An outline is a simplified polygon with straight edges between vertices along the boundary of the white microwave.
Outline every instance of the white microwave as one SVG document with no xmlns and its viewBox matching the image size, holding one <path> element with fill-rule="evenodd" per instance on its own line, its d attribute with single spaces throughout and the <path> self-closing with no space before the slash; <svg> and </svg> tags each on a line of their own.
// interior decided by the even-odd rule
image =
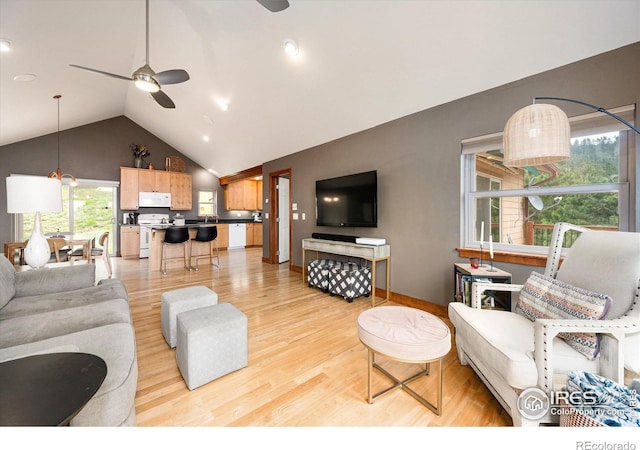
<svg viewBox="0 0 640 450">
<path fill-rule="evenodd" d="M 139 192 L 139 200 L 138 207 L 171 207 L 171 193 L 149 192 Z"/>
</svg>

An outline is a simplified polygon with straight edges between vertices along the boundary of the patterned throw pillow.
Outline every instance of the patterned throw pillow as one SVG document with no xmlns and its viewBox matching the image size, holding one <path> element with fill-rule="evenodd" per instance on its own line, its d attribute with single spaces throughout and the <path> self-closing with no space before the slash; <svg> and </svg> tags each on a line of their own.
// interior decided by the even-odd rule
<svg viewBox="0 0 640 450">
<path fill-rule="evenodd" d="M 573 286 L 536 272 L 532 272 L 530 277 L 524 285 L 514 311 L 534 322 L 537 318 L 552 319 L 590 319 L 595 320 L 602 319 L 606 316 L 612 300 L 609 296 L 590 292 Z M 594 333 L 561 333 L 557 336 L 564 339 L 570 346 L 584 355 L 591 360 L 595 359 L 599 351 L 599 336 Z"/>
</svg>

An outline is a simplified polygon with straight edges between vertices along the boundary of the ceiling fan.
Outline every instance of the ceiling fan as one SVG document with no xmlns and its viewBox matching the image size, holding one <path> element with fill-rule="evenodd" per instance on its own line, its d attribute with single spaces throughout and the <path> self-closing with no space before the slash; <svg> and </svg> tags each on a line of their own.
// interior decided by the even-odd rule
<svg viewBox="0 0 640 450">
<path fill-rule="evenodd" d="M 179 69 L 168 70 L 157 73 L 153 71 L 149 65 L 149 0 L 146 0 L 146 61 L 145 65 L 136 70 L 131 77 L 124 76 L 82 66 L 74 64 L 69 66 L 81 69 L 105 75 L 115 78 L 133 81 L 138 88 L 151 94 L 158 104 L 165 108 L 175 108 L 175 104 L 161 89 L 162 85 L 182 83 L 190 79 L 189 75 L 185 70 Z"/>
<path fill-rule="evenodd" d="M 278 12 L 283 10 L 290 6 L 288 0 L 256 0 L 267 9 L 272 12 Z"/>
</svg>

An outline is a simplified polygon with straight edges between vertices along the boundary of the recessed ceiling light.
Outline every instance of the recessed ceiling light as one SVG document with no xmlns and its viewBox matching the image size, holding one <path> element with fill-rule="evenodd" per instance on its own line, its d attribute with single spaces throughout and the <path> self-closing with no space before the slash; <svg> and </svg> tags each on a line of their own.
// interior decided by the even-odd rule
<svg viewBox="0 0 640 450">
<path fill-rule="evenodd" d="M 13 80 L 19 82 L 30 82 L 35 80 L 36 79 L 36 75 L 32 74 L 21 74 L 13 77 Z"/>
<path fill-rule="evenodd" d="M 205 142 L 209 142 L 209 138 L 210 140 L 209 136 L 205 135 L 203 137 L 203 141 Z"/>
<path fill-rule="evenodd" d="M 221 110 L 226 111 L 229 109 L 229 103 L 223 100 L 220 99 L 216 101 Z"/>
<path fill-rule="evenodd" d="M 12 42 L 10 40 L 6 39 L 2 38 L 4 39 L 0 39 L 0 52 L 7 52 L 11 50 L 11 46 Z"/>
<path fill-rule="evenodd" d="M 298 46 L 296 42 L 290 39 L 288 39 L 284 41 L 284 49 L 286 53 L 292 56 L 295 56 L 299 54 L 299 51 Z"/>
</svg>

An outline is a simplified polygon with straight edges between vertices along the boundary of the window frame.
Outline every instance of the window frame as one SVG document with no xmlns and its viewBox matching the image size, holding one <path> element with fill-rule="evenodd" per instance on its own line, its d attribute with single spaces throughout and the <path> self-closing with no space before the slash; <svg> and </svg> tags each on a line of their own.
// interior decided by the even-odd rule
<svg viewBox="0 0 640 450">
<path fill-rule="evenodd" d="M 618 182 L 597 184 L 560 186 L 539 186 L 535 188 L 535 196 L 549 196 L 601 193 L 618 193 L 619 231 L 630 231 L 633 227 L 636 207 L 632 198 L 632 186 L 636 186 L 634 132 L 604 113 L 597 112 L 571 117 L 571 139 L 607 132 L 620 132 Z M 476 175 L 487 176 L 481 172 L 476 173 L 476 154 L 502 148 L 502 132 L 462 140 L 461 146 L 460 243 L 461 248 L 480 249 L 480 242 L 475 237 L 475 209 L 477 200 L 484 198 L 527 197 L 532 195 L 532 190 L 527 188 L 493 191 L 476 191 Z M 494 242 L 494 251 L 539 255 L 546 254 L 549 249 L 545 246 L 540 246 Z M 609 110 L 612 114 L 623 115 L 632 124 L 635 113 L 635 104 Z"/>
<path fill-rule="evenodd" d="M 198 217 L 217 217 L 218 215 L 217 207 L 218 203 L 217 198 L 217 190 L 213 189 L 200 189 L 197 194 L 198 202 L 197 210 L 198 212 Z M 212 205 L 212 215 L 201 215 L 200 213 L 201 209 L 201 205 Z M 212 197 L 212 202 L 201 202 L 200 197 L 202 193 L 211 193 Z"/>
</svg>

